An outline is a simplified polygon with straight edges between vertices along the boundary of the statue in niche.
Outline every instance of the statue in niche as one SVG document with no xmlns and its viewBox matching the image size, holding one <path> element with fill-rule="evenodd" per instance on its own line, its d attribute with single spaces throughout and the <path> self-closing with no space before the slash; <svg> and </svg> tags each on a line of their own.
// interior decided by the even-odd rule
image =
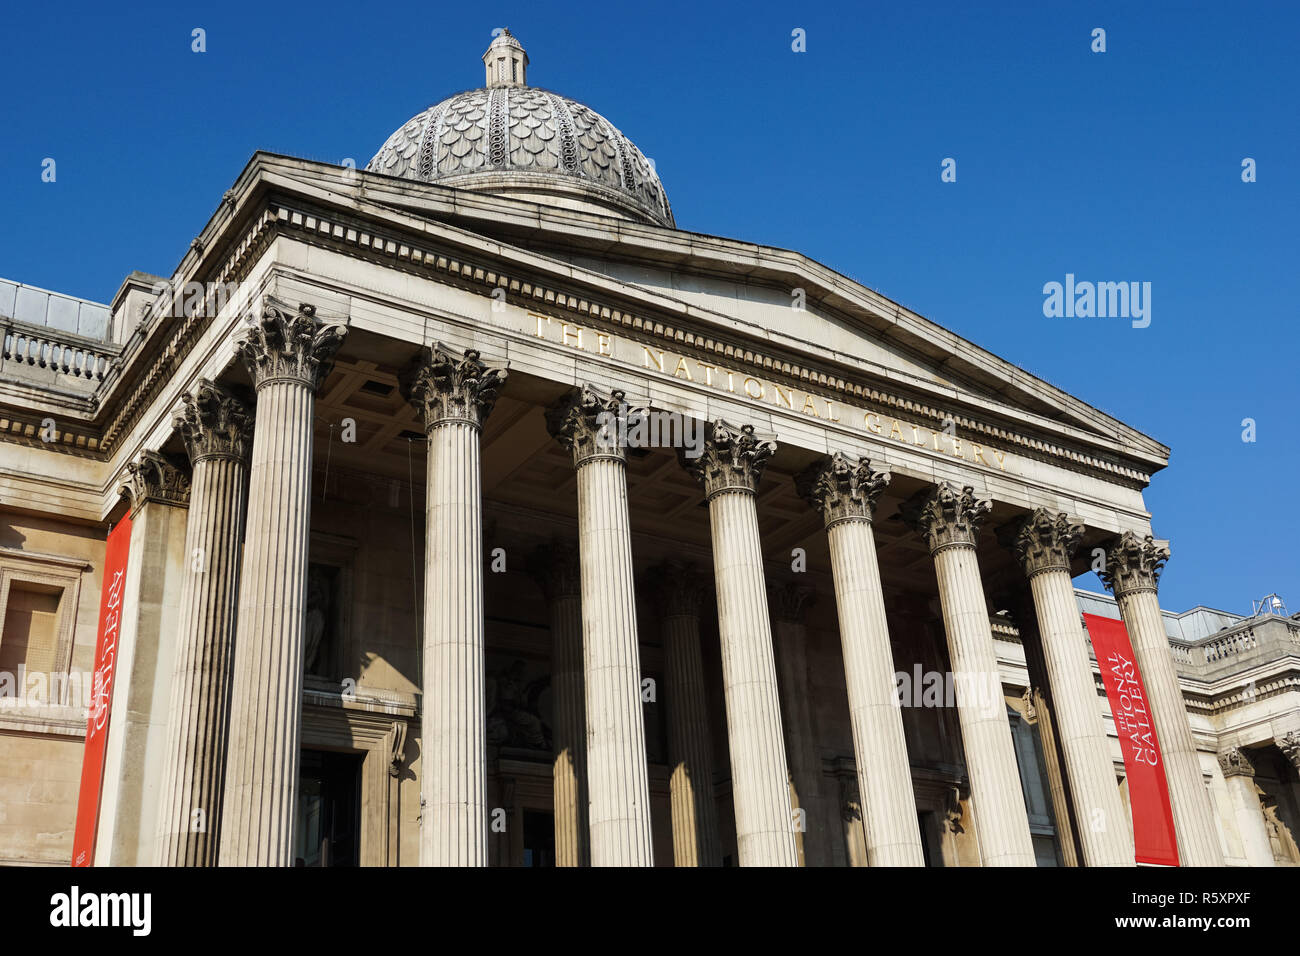
<svg viewBox="0 0 1300 956">
<path fill-rule="evenodd" d="M 507 667 L 488 676 L 486 683 L 487 705 L 487 743 L 498 746 L 511 746 L 550 751 L 551 747 L 550 733 L 539 713 L 538 697 L 549 684 L 549 677 L 545 676 L 526 682 L 524 660 L 516 660 Z"/>
<path fill-rule="evenodd" d="M 330 604 L 331 581 L 326 569 L 319 565 L 310 565 L 308 570 L 307 593 L 307 605 L 305 622 L 304 673 L 323 677 L 322 669 L 325 664 L 323 650 L 328 627 Z"/>
</svg>

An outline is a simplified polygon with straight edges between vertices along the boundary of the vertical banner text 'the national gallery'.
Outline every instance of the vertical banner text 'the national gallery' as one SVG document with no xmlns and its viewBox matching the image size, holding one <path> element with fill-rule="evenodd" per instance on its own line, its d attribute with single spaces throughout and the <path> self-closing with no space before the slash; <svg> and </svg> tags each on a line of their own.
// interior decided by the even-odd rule
<svg viewBox="0 0 1300 956">
<path fill-rule="evenodd" d="M 94 860 L 95 842 L 109 717 L 118 648 L 118 633 L 123 610 L 122 606 L 131 533 L 131 519 L 127 515 L 112 530 L 107 539 L 92 689 L 78 802 L 72 861 L 72 866 L 91 866 Z"/>
<path fill-rule="evenodd" d="M 1120 741 L 1125 765 L 1135 838 L 1136 862 L 1178 866 L 1177 846 L 1163 759 L 1147 701 L 1147 696 L 1124 623 L 1119 620 L 1084 613 L 1084 620 L 1094 648 Z"/>
</svg>

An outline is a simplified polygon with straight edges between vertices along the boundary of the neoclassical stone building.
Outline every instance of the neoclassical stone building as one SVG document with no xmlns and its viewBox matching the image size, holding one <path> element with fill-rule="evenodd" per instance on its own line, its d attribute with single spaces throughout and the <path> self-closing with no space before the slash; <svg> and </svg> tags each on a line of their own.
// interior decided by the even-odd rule
<svg viewBox="0 0 1300 956">
<path fill-rule="evenodd" d="M 1281 614 L 1162 613 L 1157 582 L 1170 550 L 1154 533 L 1141 493 L 1170 452 L 1158 442 L 799 253 L 679 230 L 654 165 L 609 121 L 581 103 L 528 85 L 528 55 L 505 32 L 485 52 L 486 86 L 445 99 L 398 128 L 363 171 L 258 152 L 226 193 L 169 280 L 132 273 L 108 306 L 0 282 L 0 672 L 18 674 L 0 712 L 0 863 L 69 863 L 109 532 L 128 515 L 131 527 L 95 843 L 96 865 L 1133 865 L 1133 836 L 1118 738 L 1080 610 L 1124 620 L 1141 672 L 1164 760 L 1181 862 L 1199 865 L 1300 863 L 1300 622 Z M 1114 598 L 1074 590 L 1072 577 L 1099 566 Z M 918 693 L 937 674 L 943 693 Z"/>
</svg>

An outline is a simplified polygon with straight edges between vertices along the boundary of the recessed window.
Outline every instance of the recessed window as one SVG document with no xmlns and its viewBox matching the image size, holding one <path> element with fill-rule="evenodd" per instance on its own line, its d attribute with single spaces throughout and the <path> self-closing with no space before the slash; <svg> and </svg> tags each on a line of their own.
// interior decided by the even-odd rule
<svg viewBox="0 0 1300 956">
<path fill-rule="evenodd" d="M 0 638 L 0 671 L 12 675 L 16 692 L 33 702 L 48 703 L 51 676 L 56 668 L 59 608 L 63 589 L 31 583 L 14 583 L 10 586 Z M 30 679 L 39 674 L 40 680 Z"/>
</svg>

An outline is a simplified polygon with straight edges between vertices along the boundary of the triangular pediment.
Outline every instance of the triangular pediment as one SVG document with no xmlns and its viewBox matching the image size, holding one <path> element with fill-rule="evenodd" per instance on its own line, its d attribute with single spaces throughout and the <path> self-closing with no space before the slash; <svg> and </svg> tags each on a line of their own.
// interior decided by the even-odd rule
<svg viewBox="0 0 1300 956">
<path fill-rule="evenodd" d="M 716 336 L 772 357 L 776 366 L 796 364 L 801 370 L 876 385 L 907 402 L 1012 428 L 1055 446 L 1080 449 L 1149 473 L 1167 464 L 1169 449 L 1151 438 L 870 289 L 796 252 L 526 202 L 353 171 L 330 165 L 258 153 L 237 184 L 241 204 L 260 194 L 273 193 L 383 224 L 397 235 L 412 235 L 504 269 L 505 264 L 554 288 L 615 304 L 677 329 Z M 803 310 L 792 308 L 795 290 L 801 290 Z"/>
</svg>

